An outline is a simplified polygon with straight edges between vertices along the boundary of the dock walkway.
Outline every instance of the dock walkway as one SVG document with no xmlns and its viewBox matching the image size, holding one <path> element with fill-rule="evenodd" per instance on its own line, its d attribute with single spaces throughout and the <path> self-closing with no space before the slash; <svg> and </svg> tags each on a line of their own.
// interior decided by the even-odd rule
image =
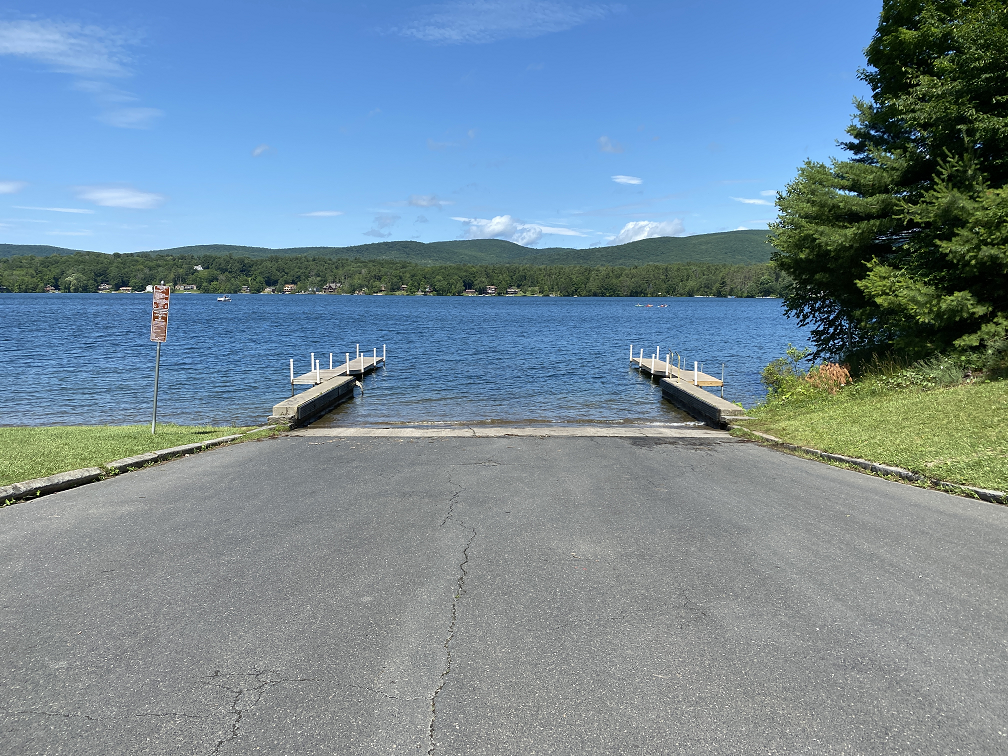
<svg viewBox="0 0 1008 756">
<path fill-rule="evenodd" d="M 664 398 L 695 417 L 716 428 L 725 428 L 731 423 L 745 417 L 744 408 L 723 399 L 724 386 L 723 375 L 721 379 L 703 373 L 697 362 L 693 362 L 693 370 L 687 369 L 681 354 L 676 361 L 670 351 L 664 360 L 660 359 L 660 347 L 649 357 L 644 357 L 642 348 L 636 357 L 631 346 L 630 363 L 633 368 L 659 382 Z M 721 387 L 720 397 L 704 389 L 704 387 Z"/>
</svg>

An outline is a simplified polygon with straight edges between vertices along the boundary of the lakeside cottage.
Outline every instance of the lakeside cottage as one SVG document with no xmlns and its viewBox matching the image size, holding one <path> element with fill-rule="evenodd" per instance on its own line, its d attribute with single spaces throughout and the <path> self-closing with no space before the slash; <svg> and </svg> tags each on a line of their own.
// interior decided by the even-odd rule
<svg viewBox="0 0 1008 756">
<path fill-rule="evenodd" d="M 497 287 L 493 285 L 486 286 L 486 295 L 493 296 L 497 294 Z"/>
<path fill-rule="evenodd" d="M 297 288 L 295 284 L 288 284 L 283 286 L 283 292 L 286 294 L 292 293 L 296 293 Z"/>
</svg>

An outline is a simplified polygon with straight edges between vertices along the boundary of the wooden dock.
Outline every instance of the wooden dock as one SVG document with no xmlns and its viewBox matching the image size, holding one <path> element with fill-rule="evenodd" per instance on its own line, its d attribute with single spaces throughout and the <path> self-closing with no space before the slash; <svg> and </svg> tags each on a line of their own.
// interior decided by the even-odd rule
<svg viewBox="0 0 1008 756">
<path fill-rule="evenodd" d="M 635 356 L 631 345 L 630 363 L 633 368 L 660 382 L 663 397 L 695 417 L 716 428 L 724 428 L 745 417 L 744 409 L 723 398 L 724 389 L 723 370 L 721 379 L 705 374 L 698 362 L 692 362 L 692 370 L 682 355 L 667 351 L 665 360 L 661 360 L 661 351 L 659 347 L 646 358 L 642 348 Z M 721 387 L 721 397 L 708 391 L 704 387 Z"/>
<path fill-rule="evenodd" d="M 378 357 L 376 347 L 371 356 L 361 352 L 358 345 L 356 350 L 357 356 L 352 360 L 347 352 L 342 363 L 334 365 L 334 355 L 329 353 L 329 366 L 323 369 L 321 360 L 312 353 L 310 359 L 313 370 L 295 377 L 294 360 L 290 359 L 290 371 L 291 397 L 275 405 L 268 422 L 288 424 L 293 427 L 307 424 L 327 413 L 339 404 L 353 398 L 354 387 L 359 385 L 363 396 L 363 383 L 358 379 L 373 372 L 385 364 L 385 345 L 382 355 Z M 299 394 L 295 394 L 295 385 L 304 385 L 312 387 Z"/>
<path fill-rule="evenodd" d="M 358 351 L 357 358 L 351 359 L 349 353 L 345 353 L 345 361 L 339 364 L 334 364 L 333 353 L 329 353 L 329 368 L 322 368 L 322 359 L 316 359 L 312 352 L 311 359 L 313 369 L 306 373 L 294 376 L 294 362 L 292 358 L 290 366 L 291 385 L 304 385 L 315 386 L 337 377 L 346 376 L 364 376 L 369 374 L 385 364 L 385 348 L 383 344 L 383 354 L 378 357 L 376 347 L 371 357 Z"/>
<path fill-rule="evenodd" d="M 645 357 L 642 349 L 637 356 L 633 355 L 631 346 L 630 364 L 633 368 L 656 379 L 666 378 L 678 382 L 688 382 L 695 386 L 708 387 L 723 387 L 723 380 L 702 372 L 697 362 L 693 363 L 692 369 L 687 366 L 682 356 L 678 354 L 678 361 L 675 355 L 670 352 L 666 354 L 666 360 L 662 360 L 659 352 L 652 353 L 651 357 Z"/>
</svg>

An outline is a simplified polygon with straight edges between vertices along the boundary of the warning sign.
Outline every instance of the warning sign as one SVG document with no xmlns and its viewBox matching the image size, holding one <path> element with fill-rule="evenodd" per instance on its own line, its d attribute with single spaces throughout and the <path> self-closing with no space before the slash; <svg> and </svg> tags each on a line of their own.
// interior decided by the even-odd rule
<svg viewBox="0 0 1008 756">
<path fill-rule="evenodd" d="M 170 287 L 165 285 L 155 285 L 154 288 L 152 317 L 151 324 L 151 341 L 165 343 L 167 336 L 167 329 L 169 306 Z"/>
</svg>

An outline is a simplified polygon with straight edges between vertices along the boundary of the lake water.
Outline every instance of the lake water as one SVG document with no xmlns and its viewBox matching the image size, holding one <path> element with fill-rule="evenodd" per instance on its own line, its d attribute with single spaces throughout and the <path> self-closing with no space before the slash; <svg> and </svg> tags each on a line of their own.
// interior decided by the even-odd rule
<svg viewBox="0 0 1008 756">
<path fill-rule="evenodd" d="M 725 398 L 750 406 L 765 396 L 758 377 L 763 366 L 783 353 L 788 343 L 807 345 L 809 333 L 784 317 L 780 300 L 695 298 L 579 298 L 235 295 L 231 303 L 218 303 L 214 295 L 172 295 L 167 344 L 162 346 L 158 420 L 190 424 L 263 424 L 275 403 L 290 396 L 289 359 L 294 357 L 296 373 L 308 372 L 311 351 L 327 366 L 330 351 L 338 364 L 346 353 L 387 349 L 387 367 L 365 379 L 366 394 L 338 408 L 322 422 L 355 425 L 462 422 L 553 423 L 679 423 L 691 420 L 662 399 L 658 386 L 628 368 L 630 343 L 650 356 L 657 345 L 703 363 L 706 373 L 719 376 L 725 363 Z M 149 340 L 151 294 L 33 295 L 0 294 L 0 425 L 137 423 L 150 422 L 155 347 Z"/>
</svg>

